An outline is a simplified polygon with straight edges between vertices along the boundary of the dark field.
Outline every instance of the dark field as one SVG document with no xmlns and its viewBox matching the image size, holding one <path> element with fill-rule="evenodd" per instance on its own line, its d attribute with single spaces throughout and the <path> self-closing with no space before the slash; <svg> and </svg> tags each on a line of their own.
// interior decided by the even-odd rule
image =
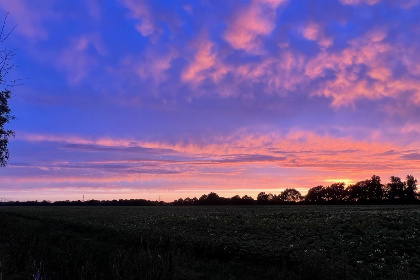
<svg viewBox="0 0 420 280">
<path fill-rule="evenodd" d="M 205 207 L 0 207 L 0 269 L 3 279 L 420 279 L 420 206 L 252 206 L 220 207 Z"/>
</svg>

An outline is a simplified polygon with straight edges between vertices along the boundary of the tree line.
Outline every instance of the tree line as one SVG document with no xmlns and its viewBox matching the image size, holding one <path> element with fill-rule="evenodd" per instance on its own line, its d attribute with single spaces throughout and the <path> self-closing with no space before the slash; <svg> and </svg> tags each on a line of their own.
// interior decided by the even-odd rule
<svg viewBox="0 0 420 280">
<path fill-rule="evenodd" d="M 255 199 L 247 195 L 241 197 L 238 195 L 228 198 L 221 197 L 216 193 L 212 192 L 208 194 L 204 194 L 199 198 L 188 198 L 175 200 L 172 204 L 175 205 L 270 205 L 293 204 L 407 204 L 420 203 L 420 195 L 417 191 L 417 180 L 411 175 L 407 175 L 406 181 L 402 181 L 400 177 L 390 176 L 390 182 L 385 185 L 381 183 L 381 177 L 374 175 L 370 178 L 345 187 L 345 183 L 341 182 L 332 184 L 328 186 L 319 185 L 309 189 L 307 195 L 303 196 L 299 191 L 293 188 L 288 188 L 284 190 L 278 195 L 270 193 L 260 192 Z"/>
<path fill-rule="evenodd" d="M 130 199 L 108 200 L 98 200 L 92 199 L 87 201 L 80 200 L 72 201 L 68 200 L 62 201 L 57 201 L 53 202 L 45 200 L 39 201 L 38 200 L 21 202 L 22 201 L 6 201 L 0 202 L 0 206 L 158 206 L 171 205 L 162 201 L 154 201 L 143 199 Z"/>
</svg>

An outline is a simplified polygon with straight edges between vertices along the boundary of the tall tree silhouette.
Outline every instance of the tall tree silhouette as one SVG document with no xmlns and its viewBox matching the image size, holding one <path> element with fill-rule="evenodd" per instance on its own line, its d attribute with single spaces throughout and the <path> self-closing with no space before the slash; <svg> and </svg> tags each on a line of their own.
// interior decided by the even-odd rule
<svg viewBox="0 0 420 280">
<path fill-rule="evenodd" d="M 14 131 L 13 131 L 4 127 L 14 118 L 11 114 L 11 110 L 9 106 L 8 102 L 11 97 L 11 93 L 8 89 L 9 86 L 13 85 L 14 81 L 8 81 L 7 77 L 10 71 L 14 66 L 12 62 L 13 56 L 15 55 L 13 50 L 5 49 L 0 51 L 0 166 L 5 166 L 9 158 L 9 150 L 8 148 L 9 138 L 14 136 Z M 1 28 L 0 35 L 0 44 L 3 44 L 13 30 L 14 28 L 9 32 L 5 32 L 5 25 L 7 17 L 7 13 L 4 18 L 3 24 Z"/>
<path fill-rule="evenodd" d="M 405 197 L 405 191 L 404 193 L 405 187 L 405 182 L 402 182 L 400 178 L 399 177 L 391 176 L 390 179 L 390 183 L 387 184 L 387 189 L 388 199 L 392 201 L 399 200 L 403 200 Z"/>
<path fill-rule="evenodd" d="M 416 199 L 417 181 L 412 175 L 407 175 L 406 180 L 406 184 L 405 195 L 407 200 L 409 201 L 413 201 Z"/>
<path fill-rule="evenodd" d="M 370 179 L 366 180 L 366 196 L 367 200 L 374 201 L 379 201 L 383 200 L 384 196 L 384 187 L 381 183 L 381 180 L 379 176 L 375 175 L 373 175 Z"/>
</svg>

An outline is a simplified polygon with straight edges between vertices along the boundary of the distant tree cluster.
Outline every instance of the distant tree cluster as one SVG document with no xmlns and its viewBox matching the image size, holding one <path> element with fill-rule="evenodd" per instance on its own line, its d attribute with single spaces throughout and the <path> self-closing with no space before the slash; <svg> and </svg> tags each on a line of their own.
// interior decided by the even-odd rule
<svg viewBox="0 0 420 280">
<path fill-rule="evenodd" d="M 216 193 L 212 192 L 208 194 L 203 194 L 198 200 L 196 197 L 192 198 L 188 197 L 184 199 L 180 198 L 172 203 L 172 205 L 180 206 L 207 205 L 252 205 L 256 202 L 251 196 L 245 195 L 242 198 L 238 195 L 233 196 L 232 198 L 227 198 L 221 197 Z"/>
<path fill-rule="evenodd" d="M 257 199 L 247 195 L 242 196 L 236 195 L 230 198 L 221 197 L 216 193 L 212 192 L 207 195 L 205 194 L 198 199 L 196 197 L 192 198 L 192 199 L 188 197 L 185 199 L 180 198 L 172 203 L 172 205 L 181 206 L 206 205 L 264 205 L 287 204 L 295 204 L 303 201 L 303 197 L 300 192 L 295 189 L 290 188 L 285 190 L 278 195 L 269 193 L 261 192 L 258 194 Z"/>
<path fill-rule="evenodd" d="M 374 175 L 369 179 L 358 182 L 345 188 L 345 183 L 335 183 L 327 187 L 319 186 L 309 189 L 308 193 L 305 198 L 305 201 L 315 203 L 323 203 L 327 202 L 334 203 L 346 202 L 369 203 L 380 203 L 384 202 L 391 203 L 412 203 L 417 201 L 419 195 L 417 192 L 417 180 L 411 175 L 407 175 L 406 179 L 403 183 L 399 177 L 391 176 L 390 181 L 387 185 L 382 184 L 379 176 Z"/>
<path fill-rule="evenodd" d="M 287 188 L 278 195 L 264 192 L 260 192 L 255 199 L 247 195 L 241 197 L 238 195 L 228 198 L 221 197 L 216 193 L 212 192 L 207 195 L 205 194 L 198 199 L 196 197 L 176 200 L 171 205 L 182 205 L 186 206 L 191 205 L 270 205 L 293 204 L 379 204 L 386 203 L 390 204 L 405 203 L 419 203 L 419 194 L 417 191 L 417 180 L 411 175 L 407 175 L 406 179 L 403 183 L 399 177 L 392 176 L 388 185 L 383 185 L 379 176 L 374 175 L 370 178 L 345 187 L 345 182 L 334 183 L 329 186 L 325 186 L 319 185 L 308 190 L 307 196 L 302 196 L 300 192 L 292 188 Z"/>
</svg>

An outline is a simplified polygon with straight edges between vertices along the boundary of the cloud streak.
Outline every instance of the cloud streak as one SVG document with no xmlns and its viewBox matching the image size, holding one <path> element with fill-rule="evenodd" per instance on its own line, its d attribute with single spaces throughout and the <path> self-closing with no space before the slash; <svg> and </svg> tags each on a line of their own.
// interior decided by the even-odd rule
<svg viewBox="0 0 420 280">
<path fill-rule="evenodd" d="M 35 177 L 44 176 L 46 170 L 52 171 L 52 178 L 60 174 L 65 182 L 67 177 L 71 183 L 74 174 L 68 170 L 77 170 L 81 174 L 89 174 L 101 182 L 104 177 L 115 183 L 126 180 L 140 180 L 144 174 L 172 176 L 199 176 L 206 173 L 210 170 L 229 170 L 236 174 L 242 174 L 245 170 L 254 169 L 254 173 L 261 172 L 267 168 L 273 168 L 279 172 L 283 169 L 290 168 L 315 169 L 324 172 L 341 172 L 347 174 L 365 172 L 404 170 L 408 169 L 417 170 L 416 163 L 419 151 L 407 150 L 389 143 L 380 144 L 328 136 L 321 136 L 308 132 L 300 131 L 283 136 L 274 134 L 266 135 L 249 135 L 235 134 L 225 137 L 203 142 L 175 143 L 135 141 L 124 139 L 99 139 L 93 140 L 76 137 L 70 137 L 39 135 L 27 135 L 24 142 L 31 143 L 62 143 L 50 153 L 60 153 L 63 149 L 85 155 L 79 159 L 71 162 L 51 162 L 24 164 L 11 164 L 11 167 L 17 169 L 30 167 L 40 171 L 34 173 Z M 86 176 L 81 176 L 83 182 Z"/>
</svg>

